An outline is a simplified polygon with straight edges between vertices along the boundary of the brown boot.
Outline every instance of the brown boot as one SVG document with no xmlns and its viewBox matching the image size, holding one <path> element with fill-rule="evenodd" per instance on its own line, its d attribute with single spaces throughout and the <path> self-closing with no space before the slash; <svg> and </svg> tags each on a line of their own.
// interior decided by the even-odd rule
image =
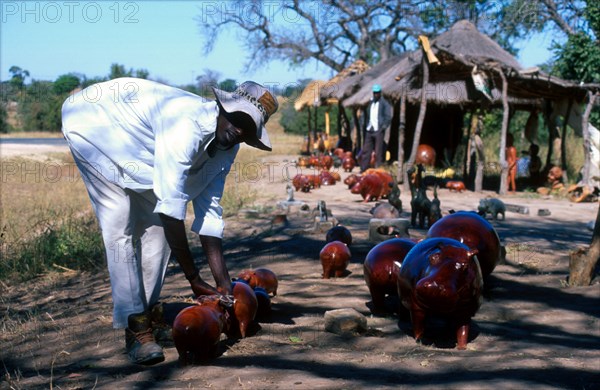
<svg viewBox="0 0 600 390">
<path fill-rule="evenodd" d="M 128 327 L 125 331 L 126 339 L 126 348 L 129 358 L 133 363 L 145 365 L 152 365 L 164 361 L 165 358 L 161 347 L 156 343 L 153 335 L 149 313 L 146 312 L 142 313 L 129 315 L 128 320 Z"/>
</svg>

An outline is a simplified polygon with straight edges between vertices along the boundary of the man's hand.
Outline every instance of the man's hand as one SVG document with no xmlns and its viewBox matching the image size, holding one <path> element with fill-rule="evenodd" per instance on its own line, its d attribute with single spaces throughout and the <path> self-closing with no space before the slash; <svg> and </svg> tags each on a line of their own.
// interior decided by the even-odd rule
<svg viewBox="0 0 600 390">
<path fill-rule="evenodd" d="M 221 295 L 216 289 L 205 282 L 201 279 L 199 275 L 189 281 L 191 286 L 192 290 L 196 296 L 209 295 Z"/>
</svg>

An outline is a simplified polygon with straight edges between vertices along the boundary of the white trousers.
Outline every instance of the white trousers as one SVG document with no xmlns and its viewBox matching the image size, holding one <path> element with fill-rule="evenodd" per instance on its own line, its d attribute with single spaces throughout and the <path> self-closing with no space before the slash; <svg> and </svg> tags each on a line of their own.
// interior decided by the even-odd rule
<svg viewBox="0 0 600 390">
<path fill-rule="evenodd" d="M 72 150 L 75 161 L 80 171 L 85 184 L 95 213 L 99 223 L 106 251 L 107 262 L 111 285 L 113 304 L 113 328 L 118 329 L 127 327 L 127 319 L 130 314 L 143 312 L 158 301 L 162 287 L 171 251 L 167 243 L 159 216 L 153 212 L 157 201 L 153 191 L 149 190 L 139 193 L 128 189 L 124 189 L 109 181 L 104 177 L 78 153 Z"/>
</svg>

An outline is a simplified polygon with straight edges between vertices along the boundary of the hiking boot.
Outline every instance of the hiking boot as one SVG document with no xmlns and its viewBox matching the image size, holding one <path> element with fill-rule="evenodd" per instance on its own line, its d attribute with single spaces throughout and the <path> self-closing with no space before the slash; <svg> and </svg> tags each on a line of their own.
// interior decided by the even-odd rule
<svg viewBox="0 0 600 390">
<path fill-rule="evenodd" d="M 134 363 L 144 365 L 152 365 L 164 361 L 165 358 L 161 347 L 155 341 L 152 330 L 150 318 L 149 314 L 145 312 L 143 313 L 129 315 L 128 320 L 128 327 L 125 331 L 126 345 L 126 349 L 130 360 Z"/>
</svg>

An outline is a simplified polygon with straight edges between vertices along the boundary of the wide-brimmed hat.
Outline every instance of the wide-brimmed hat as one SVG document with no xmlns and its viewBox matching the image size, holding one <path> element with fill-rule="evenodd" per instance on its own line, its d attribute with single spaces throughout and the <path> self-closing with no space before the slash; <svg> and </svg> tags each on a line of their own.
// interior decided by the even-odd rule
<svg viewBox="0 0 600 390">
<path fill-rule="evenodd" d="M 265 125 L 271 115 L 277 111 L 278 107 L 278 103 L 275 97 L 270 93 L 268 89 L 259 84 L 252 81 L 246 81 L 239 86 L 234 92 L 229 92 L 212 87 L 213 91 L 218 102 L 227 113 L 243 112 L 251 118 L 255 126 L 255 129 L 242 129 L 245 130 L 256 130 L 256 138 L 247 139 L 246 143 L 254 147 L 264 150 L 271 151 L 272 149 Z"/>
</svg>

